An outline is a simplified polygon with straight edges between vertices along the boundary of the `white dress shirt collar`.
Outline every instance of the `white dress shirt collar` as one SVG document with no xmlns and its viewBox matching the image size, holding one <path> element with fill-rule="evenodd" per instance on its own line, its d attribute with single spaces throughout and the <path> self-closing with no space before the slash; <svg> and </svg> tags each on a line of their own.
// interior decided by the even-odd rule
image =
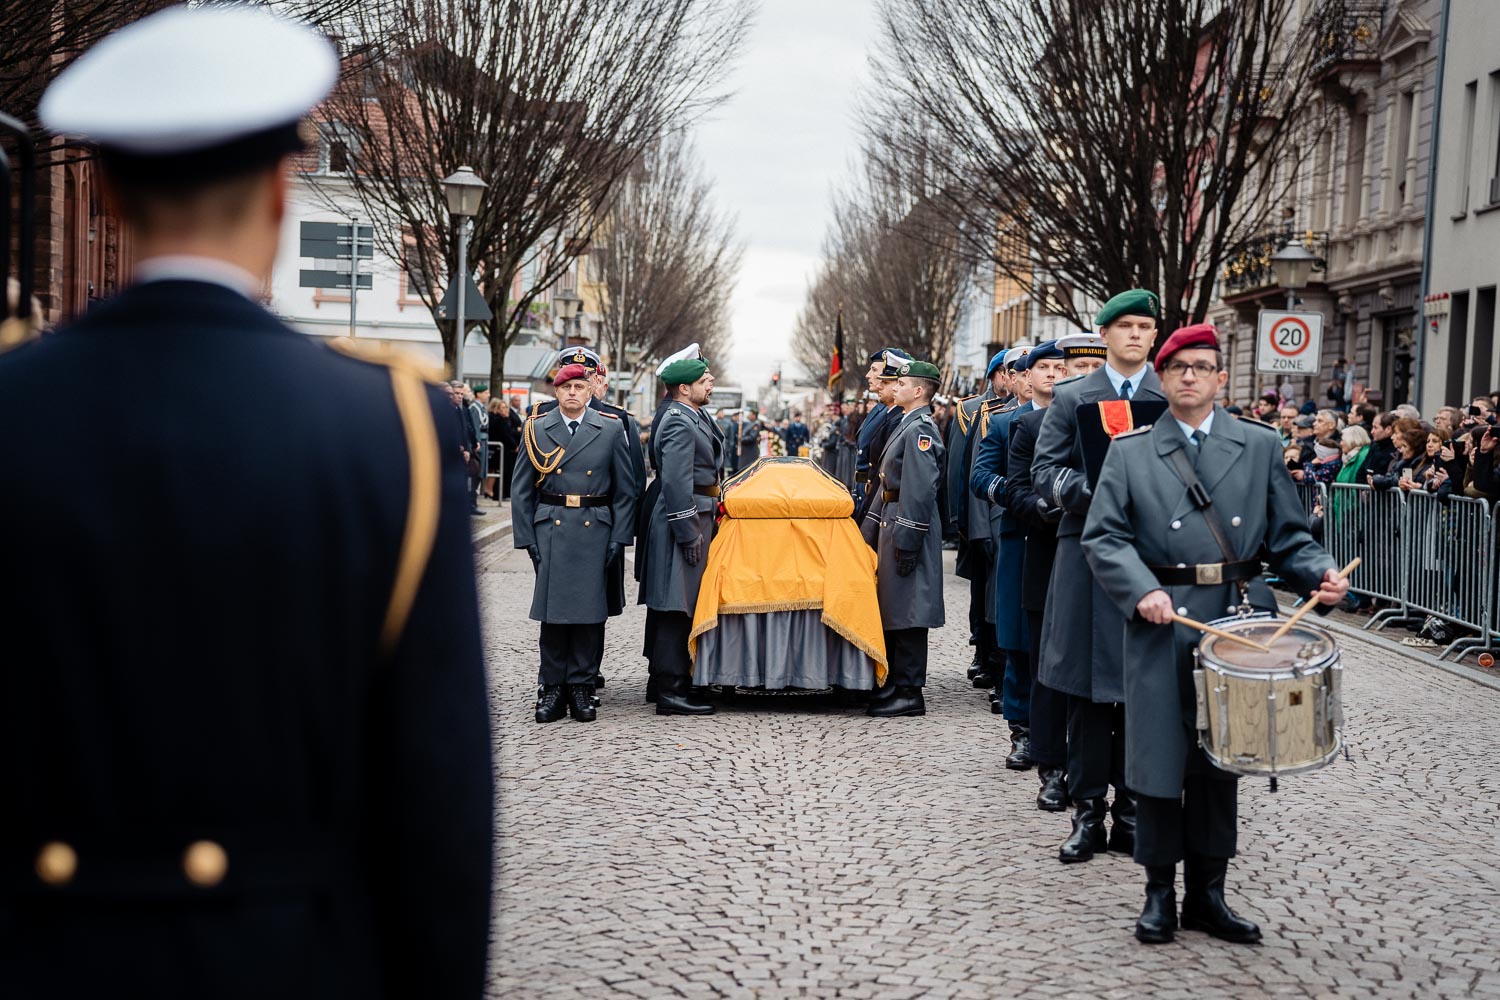
<svg viewBox="0 0 1500 1000">
<path fill-rule="evenodd" d="M 1181 429 L 1185 437 L 1192 443 L 1194 430 L 1201 431 L 1205 436 L 1210 433 L 1215 411 L 1211 410 L 1201 424 L 1196 428 L 1189 424 L 1179 419 L 1174 418 Z"/>
<path fill-rule="evenodd" d="M 217 258 L 183 254 L 152 257 L 137 263 L 133 270 L 134 281 L 138 284 L 161 281 L 178 280 L 203 282 L 222 286 L 253 300 L 260 298 L 263 283 L 251 273 L 236 265 Z"/>
<path fill-rule="evenodd" d="M 1130 375 L 1123 374 L 1117 371 L 1106 362 L 1104 370 L 1116 394 L 1120 394 L 1123 383 L 1128 379 L 1131 383 L 1132 397 L 1140 390 L 1142 381 L 1149 364 L 1143 364 L 1138 371 Z"/>
</svg>

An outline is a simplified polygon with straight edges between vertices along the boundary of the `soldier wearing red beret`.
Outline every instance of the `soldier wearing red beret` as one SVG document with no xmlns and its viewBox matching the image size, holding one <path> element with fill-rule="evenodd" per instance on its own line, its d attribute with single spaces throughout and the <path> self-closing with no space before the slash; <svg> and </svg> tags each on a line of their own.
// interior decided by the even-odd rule
<svg viewBox="0 0 1500 1000">
<path fill-rule="evenodd" d="M 1224 898 L 1228 862 L 1237 849 L 1237 776 L 1214 767 L 1197 743 L 1192 690 L 1193 649 L 1199 633 L 1173 623 L 1172 613 L 1202 621 L 1220 619 L 1244 606 L 1274 612 L 1277 606 L 1262 576 L 1262 552 L 1278 575 L 1328 607 L 1348 592 L 1327 553 L 1310 536 L 1306 518 L 1282 459 L 1280 440 L 1269 426 L 1232 419 L 1215 401 L 1228 380 L 1214 327 L 1203 324 L 1179 329 L 1163 344 L 1155 364 L 1170 409 L 1153 424 L 1117 436 L 1109 447 L 1080 540 L 1098 586 L 1124 615 L 1125 781 L 1137 796 L 1137 822 L 1133 856 L 1146 870 L 1146 902 L 1134 932 L 1143 943 L 1170 942 L 1179 924 L 1175 890 L 1176 864 L 1183 862 L 1185 891 L 1179 926 L 1233 942 L 1254 943 L 1262 937 L 1256 924 L 1235 914 Z"/>
</svg>

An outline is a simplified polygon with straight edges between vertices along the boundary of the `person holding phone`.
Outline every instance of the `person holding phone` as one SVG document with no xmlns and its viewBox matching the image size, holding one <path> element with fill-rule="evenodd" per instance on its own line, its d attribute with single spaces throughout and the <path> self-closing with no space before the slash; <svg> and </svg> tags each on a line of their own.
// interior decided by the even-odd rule
<svg viewBox="0 0 1500 1000">
<path fill-rule="evenodd" d="M 1403 418 L 1397 421 L 1393 437 L 1399 459 L 1386 474 L 1371 474 L 1370 483 L 1375 489 L 1389 489 L 1398 488 L 1410 491 L 1416 483 L 1415 472 L 1424 462 L 1427 433 L 1415 419 Z"/>
</svg>

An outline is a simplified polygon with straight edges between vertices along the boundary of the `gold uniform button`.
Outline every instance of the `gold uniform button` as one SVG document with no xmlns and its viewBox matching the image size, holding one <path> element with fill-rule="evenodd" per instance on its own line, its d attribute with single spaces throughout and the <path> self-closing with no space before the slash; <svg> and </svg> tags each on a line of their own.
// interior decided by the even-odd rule
<svg viewBox="0 0 1500 1000">
<path fill-rule="evenodd" d="M 76 850 L 64 842 L 49 842 L 42 847 L 37 856 L 35 864 L 35 870 L 38 877 L 44 884 L 60 887 L 70 883 L 76 874 L 78 861 Z"/>
<path fill-rule="evenodd" d="M 559 518 L 554 521 L 554 524 L 560 526 L 561 522 Z"/>
<path fill-rule="evenodd" d="M 592 470 L 586 470 L 586 475 L 591 476 L 592 474 Z"/>
<path fill-rule="evenodd" d="M 585 520 L 584 525 L 585 527 L 590 526 L 591 521 Z"/>
<path fill-rule="evenodd" d="M 190 844 L 184 853 L 182 863 L 183 872 L 189 882 L 200 888 L 211 888 L 221 883 L 227 872 L 228 863 L 227 854 L 222 846 L 213 841 L 202 840 Z"/>
</svg>

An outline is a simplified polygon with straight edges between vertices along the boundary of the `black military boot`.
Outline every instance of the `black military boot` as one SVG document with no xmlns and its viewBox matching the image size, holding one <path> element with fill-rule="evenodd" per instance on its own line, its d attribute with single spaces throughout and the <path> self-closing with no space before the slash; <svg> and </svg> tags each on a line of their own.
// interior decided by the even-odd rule
<svg viewBox="0 0 1500 1000">
<path fill-rule="evenodd" d="M 1147 865 L 1146 901 L 1135 928 L 1135 937 L 1141 942 L 1151 944 L 1172 942 L 1178 924 L 1175 889 L 1175 865 Z"/>
<path fill-rule="evenodd" d="M 1041 786 L 1037 798 L 1037 808 L 1042 811 L 1057 812 L 1063 811 L 1068 807 L 1069 801 L 1066 786 L 1066 774 L 1064 768 L 1054 768 L 1041 767 L 1038 772 Z"/>
<path fill-rule="evenodd" d="M 1012 721 L 1009 725 L 1012 750 L 1005 760 L 1006 769 L 1025 771 L 1030 769 L 1035 764 L 1031 755 L 1029 736 L 1029 727 Z"/>
<path fill-rule="evenodd" d="M 688 677 L 665 675 L 659 675 L 657 679 L 656 714 L 665 716 L 676 715 L 695 716 L 713 714 L 715 710 L 713 704 L 697 697 L 690 690 Z"/>
<path fill-rule="evenodd" d="M 888 718 L 925 715 L 925 704 L 921 687 L 903 686 L 895 688 L 895 694 L 879 702 L 872 701 L 866 712 L 867 716 Z"/>
<path fill-rule="evenodd" d="M 1225 899 L 1224 892 L 1228 860 L 1189 856 L 1184 865 L 1184 880 L 1185 890 L 1181 918 L 1182 929 L 1202 931 L 1216 938 L 1235 943 L 1259 943 L 1263 937 L 1259 928 L 1255 923 L 1240 917 L 1231 910 Z"/>
<path fill-rule="evenodd" d="M 1003 714 L 1003 691 L 1001 686 L 997 685 L 988 693 L 990 708 L 992 714 Z"/>
<path fill-rule="evenodd" d="M 976 649 L 973 660 L 967 669 L 967 677 L 971 682 L 982 670 L 979 654 Z"/>
<path fill-rule="evenodd" d="M 1107 849 L 1107 836 L 1104 823 L 1106 803 L 1103 798 L 1076 801 L 1072 833 L 1059 848 L 1059 860 L 1064 863 L 1076 863 L 1090 861 L 1094 855 Z"/>
<path fill-rule="evenodd" d="M 1111 809 L 1112 821 L 1108 843 L 1108 849 L 1112 852 L 1132 855 L 1135 843 L 1136 819 L 1136 803 L 1134 794 L 1117 787 Z"/>
<path fill-rule="evenodd" d="M 595 675 L 593 686 L 596 690 L 603 690 L 606 686 L 606 680 L 602 672 Z"/>
<path fill-rule="evenodd" d="M 648 705 L 657 703 L 658 697 L 656 675 L 648 675 L 648 681 L 646 686 L 645 701 Z"/>
<path fill-rule="evenodd" d="M 1003 666 L 997 670 L 992 664 L 982 664 L 978 673 L 971 675 L 971 683 L 975 689 L 998 688 L 1003 678 Z"/>
<path fill-rule="evenodd" d="M 584 722 L 590 722 L 595 721 L 597 715 L 595 705 L 593 685 L 588 684 L 569 684 L 568 710 L 575 721 Z"/>
<path fill-rule="evenodd" d="M 898 686 L 888 681 L 884 686 L 875 688 L 871 695 L 866 707 L 873 707 L 889 701 L 896 697 L 898 690 Z"/>
<path fill-rule="evenodd" d="M 535 718 L 537 723 L 548 723 L 558 721 L 567 716 L 567 694 L 566 685 L 544 685 L 539 694 L 535 707 Z"/>
</svg>

